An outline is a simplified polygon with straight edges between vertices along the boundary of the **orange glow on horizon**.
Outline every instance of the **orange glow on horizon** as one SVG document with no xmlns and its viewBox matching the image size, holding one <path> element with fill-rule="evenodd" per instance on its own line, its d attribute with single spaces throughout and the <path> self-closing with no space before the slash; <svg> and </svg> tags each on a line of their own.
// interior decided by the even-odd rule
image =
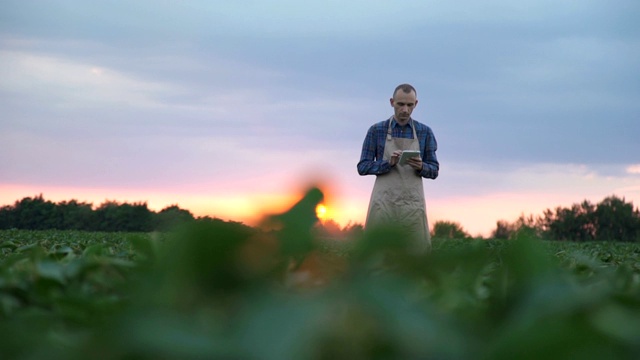
<svg viewBox="0 0 640 360">
<path fill-rule="evenodd" d="M 324 204 L 320 203 L 316 208 L 316 214 L 319 219 L 322 220 L 327 216 L 327 208 Z"/>
<path fill-rule="evenodd" d="M 303 186 L 293 184 L 284 184 L 282 190 L 278 189 L 262 192 L 258 189 L 248 190 L 226 188 L 220 192 L 198 188 L 187 188 L 179 190 L 156 189 L 81 188 L 0 184 L 0 206 L 11 205 L 24 198 L 42 195 L 45 200 L 56 202 L 75 200 L 92 204 L 96 207 L 108 200 L 123 203 L 147 203 L 148 208 L 153 211 L 159 211 L 173 204 L 189 211 L 196 217 L 212 217 L 224 220 L 241 222 L 250 226 L 258 226 L 267 216 L 283 213 L 301 199 L 309 188 L 315 186 L 323 190 L 324 198 L 320 205 L 325 208 L 316 213 L 322 222 L 335 221 L 341 228 L 353 224 L 364 224 L 369 200 L 369 194 L 355 196 L 350 192 L 341 192 L 339 187 L 328 185 L 327 181 L 320 185 L 309 183 Z M 498 220 L 514 221 L 521 215 L 541 215 L 544 210 L 558 206 L 569 206 L 586 198 L 596 203 L 612 193 L 606 189 L 580 197 L 573 194 L 524 192 L 520 193 L 496 193 L 467 197 L 427 198 L 427 209 L 429 224 L 432 228 L 436 221 L 452 221 L 459 222 L 465 230 L 473 236 L 479 235 L 490 236 Z M 615 193 L 626 198 L 637 206 L 640 201 L 640 189 L 636 184 L 628 187 L 616 189 Z"/>
<path fill-rule="evenodd" d="M 341 214 L 333 200 L 335 197 L 333 188 L 324 184 L 320 185 L 307 183 L 307 186 L 300 186 L 286 193 L 282 192 L 244 192 L 230 191 L 219 193 L 207 193 L 193 190 L 180 193 L 157 189 L 152 190 L 52 187 L 40 187 L 21 185 L 0 185 L 0 206 L 11 205 L 24 198 L 37 196 L 41 194 L 45 200 L 55 202 L 75 200 L 92 204 L 95 208 L 107 201 L 115 201 L 121 203 L 146 203 L 149 209 L 153 211 L 159 211 L 171 205 L 176 205 L 183 209 L 190 211 L 195 217 L 203 217 L 208 216 L 225 220 L 242 222 L 250 226 L 256 226 L 268 216 L 285 212 L 305 195 L 304 194 L 313 186 L 320 188 L 324 195 L 324 199 L 318 209 L 317 215 L 322 220 L 333 220 L 340 223 L 354 222 L 350 219 L 341 220 Z"/>
</svg>

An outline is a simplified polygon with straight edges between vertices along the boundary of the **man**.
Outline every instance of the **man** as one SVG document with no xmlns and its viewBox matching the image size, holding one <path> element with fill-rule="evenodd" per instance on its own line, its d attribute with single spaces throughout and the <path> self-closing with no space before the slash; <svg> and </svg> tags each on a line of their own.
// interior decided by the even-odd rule
<svg viewBox="0 0 640 360">
<path fill-rule="evenodd" d="M 390 103 L 394 110 L 394 115 L 388 119 L 377 123 L 369 128 L 363 144 L 361 155 L 357 168 L 360 175 L 377 175 L 370 201 L 365 227 L 367 229 L 380 225 L 402 225 L 412 236 L 412 246 L 420 252 L 430 249 L 430 240 L 422 178 L 436 179 L 440 166 L 436 157 L 437 143 L 434 135 L 430 127 L 414 120 L 411 115 L 418 103 L 416 89 L 408 84 L 400 84 L 394 91 Z M 411 158 L 403 165 L 398 162 L 403 150 L 419 150 L 421 155 Z"/>
</svg>

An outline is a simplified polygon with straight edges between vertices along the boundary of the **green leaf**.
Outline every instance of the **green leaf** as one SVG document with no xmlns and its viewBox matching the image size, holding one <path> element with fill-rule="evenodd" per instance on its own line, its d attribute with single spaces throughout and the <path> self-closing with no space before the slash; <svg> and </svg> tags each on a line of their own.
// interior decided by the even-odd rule
<svg viewBox="0 0 640 360">
<path fill-rule="evenodd" d="M 53 280 L 61 284 L 65 284 L 64 266 L 59 263 L 51 261 L 40 261 L 36 263 L 36 271 L 37 275 L 43 278 Z"/>
<path fill-rule="evenodd" d="M 9 249 L 15 249 L 19 246 L 12 241 L 2 241 L 4 242 L 0 242 L 0 249 L 8 248 Z"/>
<path fill-rule="evenodd" d="M 73 249 L 71 247 L 67 246 L 62 246 L 49 253 L 50 257 L 56 260 L 60 260 L 73 255 L 74 253 Z"/>
<path fill-rule="evenodd" d="M 94 244 L 89 246 L 83 251 L 83 256 L 88 257 L 96 256 L 100 256 L 108 254 L 108 252 L 104 244 Z"/>
</svg>

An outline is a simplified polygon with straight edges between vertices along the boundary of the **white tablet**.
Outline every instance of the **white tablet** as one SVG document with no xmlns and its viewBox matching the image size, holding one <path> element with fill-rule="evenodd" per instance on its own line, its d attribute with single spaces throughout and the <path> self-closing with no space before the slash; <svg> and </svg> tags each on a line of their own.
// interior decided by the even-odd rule
<svg viewBox="0 0 640 360">
<path fill-rule="evenodd" d="M 418 150 L 404 150 L 399 160 L 399 162 L 401 165 L 405 165 L 408 159 L 415 157 L 420 157 L 420 151 Z"/>
</svg>

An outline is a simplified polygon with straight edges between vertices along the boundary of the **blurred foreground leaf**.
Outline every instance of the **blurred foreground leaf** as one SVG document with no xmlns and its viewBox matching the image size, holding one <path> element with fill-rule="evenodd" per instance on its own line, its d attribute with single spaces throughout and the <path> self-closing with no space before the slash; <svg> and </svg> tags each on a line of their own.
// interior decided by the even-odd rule
<svg viewBox="0 0 640 360">
<path fill-rule="evenodd" d="M 200 359 L 219 358 L 258 359 L 396 359 L 419 358 L 454 359 L 551 359 L 640 358 L 640 263 L 639 245 L 554 243 L 538 241 L 525 232 L 515 234 L 513 240 L 434 240 L 432 252 L 412 252 L 407 234 L 396 228 L 368 230 L 361 237 L 332 244 L 314 237 L 315 208 L 323 193 L 313 188 L 294 207 L 270 219 L 280 225 L 268 231 L 216 219 L 202 219 L 187 223 L 167 233 L 109 235 L 102 233 L 54 232 L 8 232 L 12 243 L 0 249 L 0 359 L 81 359 L 96 356 L 106 359 Z"/>
</svg>

